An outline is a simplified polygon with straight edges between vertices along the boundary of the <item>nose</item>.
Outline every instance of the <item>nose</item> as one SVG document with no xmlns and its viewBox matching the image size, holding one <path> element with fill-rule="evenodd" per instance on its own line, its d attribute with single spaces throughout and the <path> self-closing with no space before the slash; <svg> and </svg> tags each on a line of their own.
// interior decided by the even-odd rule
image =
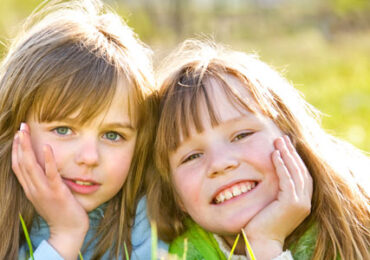
<svg viewBox="0 0 370 260">
<path fill-rule="evenodd" d="M 75 156 L 76 163 L 80 165 L 85 165 L 91 167 L 98 165 L 99 161 L 99 155 L 98 142 L 99 141 L 94 138 L 86 138 L 80 141 L 82 142 L 79 145 L 78 150 Z"/>
<path fill-rule="evenodd" d="M 232 150 L 227 148 L 228 147 L 215 147 L 215 149 L 214 150 L 210 152 L 209 156 L 208 177 L 212 178 L 229 172 L 239 167 L 240 163 L 238 159 L 234 154 Z"/>
</svg>

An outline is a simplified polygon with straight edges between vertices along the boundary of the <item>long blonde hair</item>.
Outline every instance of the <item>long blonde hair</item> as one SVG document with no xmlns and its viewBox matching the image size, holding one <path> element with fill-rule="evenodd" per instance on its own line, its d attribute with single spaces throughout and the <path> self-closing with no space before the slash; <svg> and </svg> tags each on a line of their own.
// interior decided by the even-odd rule
<svg viewBox="0 0 370 260">
<path fill-rule="evenodd" d="M 255 112 L 254 104 L 242 98 L 237 91 L 224 80 L 225 74 L 233 75 L 239 79 L 251 93 L 262 113 L 271 119 L 284 133 L 289 135 L 312 176 L 314 183 L 314 189 L 312 201 L 312 212 L 296 230 L 286 239 L 285 247 L 291 246 L 315 222 L 319 227 L 313 259 L 335 259 L 338 255 L 343 259 L 370 259 L 369 248 L 369 190 L 357 178 L 369 175 L 369 158 L 351 146 L 327 134 L 319 125 L 317 111 L 306 102 L 288 81 L 267 65 L 259 60 L 256 56 L 229 50 L 224 47 L 208 41 L 187 40 L 167 58 L 159 73 L 160 97 L 159 117 L 155 145 L 155 160 L 158 172 L 147 177 L 151 181 L 148 190 L 148 204 L 150 217 L 157 221 L 159 236 L 169 242 L 185 230 L 184 221 L 188 216 L 179 207 L 176 193 L 173 189 L 169 159 L 169 154 L 177 148 L 180 142 L 180 136 L 186 138 L 189 134 L 189 129 L 193 124 L 200 133 L 203 127 L 200 117 L 200 103 L 205 102 L 212 125 L 219 124 L 216 111 L 216 106 L 209 97 L 210 88 L 204 86 L 210 78 L 218 81 L 232 104 Z"/>
<path fill-rule="evenodd" d="M 151 127 L 151 118 L 149 114 L 151 104 L 145 101 L 146 97 L 152 93 L 154 84 L 150 50 L 142 43 L 128 26 L 115 14 L 102 5 L 99 0 L 89 1 L 55 1 L 48 3 L 32 14 L 25 24 L 24 29 L 13 42 L 1 64 L 0 73 L 0 222 L 0 259 L 16 259 L 18 255 L 19 245 L 25 242 L 23 231 L 20 227 L 19 214 L 22 214 L 29 229 L 36 215 L 33 206 L 27 199 L 11 168 L 11 149 L 13 138 L 21 122 L 25 121 L 30 110 L 35 114 L 37 119 L 42 122 L 61 119 L 79 110 L 78 120 L 82 123 L 88 122 L 109 106 L 115 94 L 119 79 L 125 79 L 128 97 L 122 97 L 122 102 L 128 102 L 130 116 L 138 131 L 136 146 L 127 180 L 122 188 L 108 203 L 106 210 L 95 237 L 98 241 L 95 250 L 94 259 L 98 259 L 111 247 L 110 258 L 118 257 L 122 250 L 124 242 L 131 251 L 130 237 L 138 194 L 141 188 L 141 180 L 147 155 L 149 151 L 148 144 L 151 138 L 148 132 Z"/>
</svg>

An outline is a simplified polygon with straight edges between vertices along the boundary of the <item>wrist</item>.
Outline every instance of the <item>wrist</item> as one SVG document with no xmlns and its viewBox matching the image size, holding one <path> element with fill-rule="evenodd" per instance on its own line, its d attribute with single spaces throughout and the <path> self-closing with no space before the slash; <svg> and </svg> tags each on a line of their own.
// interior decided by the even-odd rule
<svg viewBox="0 0 370 260">
<path fill-rule="evenodd" d="M 250 244 L 256 259 L 261 260 L 270 260 L 278 256 L 283 253 L 283 244 L 282 242 L 278 240 L 266 239 L 249 239 Z"/>
<path fill-rule="evenodd" d="M 77 259 L 80 249 L 82 246 L 86 233 L 86 232 L 81 231 L 83 232 L 74 231 L 76 232 L 72 232 L 66 233 L 68 232 L 58 233 L 51 233 L 50 238 L 49 236 L 48 243 L 66 260 L 73 259 L 73 260 Z"/>
</svg>

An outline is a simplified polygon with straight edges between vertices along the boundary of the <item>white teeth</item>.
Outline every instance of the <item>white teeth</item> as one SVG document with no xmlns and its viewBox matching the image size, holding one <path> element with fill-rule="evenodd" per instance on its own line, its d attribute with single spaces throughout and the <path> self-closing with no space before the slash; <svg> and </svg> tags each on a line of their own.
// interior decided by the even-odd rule
<svg viewBox="0 0 370 260">
<path fill-rule="evenodd" d="M 216 202 L 218 203 L 222 203 L 225 199 L 225 196 L 223 194 L 219 194 L 216 198 Z"/>
<path fill-rule="evenodd" d="M 238 186 L 234 186 L 232 190 L 232 192 L 233 196 L 237 196 L 241 194 L 241 191 Z"/>
<path fill-rule="evenodd" d="M 226 191 L 225 194 L 226 200 L 228 200 L 232 198 L 233 196 L 231 192 L 230 191 Z"/>
<path fill-rule="evenodd" d="M 88 182 L 76 180 L 74 182 L 79 185 L 81 185 L 90 186 L 94 184 L 90 182 Z"/>
<path fill-rule="evenodd" d="M 247 183 L 242 183 L 238 185 L 233 186 L 231 189 L 225 190 L 218 194 L 216 198 L 215 199 L 216 204 L 219 204 L 234 197 L 238 196 L 249 191 L 255 187 L 257 183 L 253 182 L 249 182 Z"/>
</svg>

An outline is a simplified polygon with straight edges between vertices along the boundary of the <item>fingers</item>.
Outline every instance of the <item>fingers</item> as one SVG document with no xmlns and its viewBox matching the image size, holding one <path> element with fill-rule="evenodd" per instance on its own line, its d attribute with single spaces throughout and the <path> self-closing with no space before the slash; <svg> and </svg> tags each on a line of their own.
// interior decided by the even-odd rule
<svg viewBox="0 0 370 260">
<path fill-rule="evenodd" d="M 26 123 L 22 122 L 20 126 L 20 131 L 26 132 L 26 133 L 30 134 L 30 130 L 28 125 Z"/>
<path fill-rule="evenodd" d="M 304 180 L 302 175 L 302 171 L 299 165 L 298 166 L 297 157 L 300 157 L 292 146 L 289 147 L 287 141 L 291 144 L 289 139 L 287 139 L 284 137 L 279 137 L 275 142 L 275 147 L 279 150 L 284 163 L 284 164 L 288 170 L 289 174 L 293 180 L 297 194 L 301 193 L 303 191 L 304 187 Z"/>
<path fill-rule="evenodd" d="M 281 192 L 281 194 L 285 195 L 287 200 L 288 199 L 292 197 L 296 197 L 297 196 L 295 191 L 295 187 L 294 182 L 289 173 L 289 171 L 285 165 L 282 158 L 279 150 L 275 150 L 272 155 L 272 159 L 275 166 L 276 172 L 279 178 L 279 184 L 280 190 L 284 191 L 286 192 Z"/>
<path fill-rule="evenodd" d="M 311 176 L 304 162 L 296 150 L 292 143 L 290 139 L 286 134 L 284 138 L 286 144 L 288 148 L 295 160 L 295 161 L 301 172 L 301 175 L 303 179 L 303 184 L 304 184 L 303 188 L 303 192 L 306 192 L 309 196 L 310 200 L 312 198 L 313 186 L 313 181 Z"/>
<path fill-rule="evenodd" d="M 13 171 L 22 187 L 26 186 L 26 182 L 22 173 L 19 166 L 18 161 L 19 161 L 18 156 L 19 138 L 19 134 L 17 133 L 14 138 L 12 146 L 12 167 Z"/>
<path fill-rule="evenodd" d="M 288 180 L 292 180 L 294 192 L 297 196 L 297 202 L 301 203 L 304 207 L 307 203 L 307 205 L 311 205 L 312 192 L 313 189 L 312 178 L 309 173 L 306 166 L 293 145 L 288 136 L 284 136 L 276 139 L 274 143 L 276 149 L 280 152 L 281 156 L 281 160 L 273 160 L 279 178 L 287 178 Z M 289 188 L 293 188 L 286 185 L 281 187 L 282 189 Z M 290 194 L 289 189 L 284 190 Z M 281 184 L 285 181 L 280 180 Z M 285 168 L 281 165 L 282 163 L 285 167 Z"/>
<path fill-rule="evenodd" d="M 58 185 L 62 181 L 58 171 L 57 167 L 53 153 L 52 148 L 51 149 L 50 145 L 45 145 L 43 148 L 45 164 L 45 170 L 46 176 L 52 186 Z"/>
<path fill-rule="evenodd" d="M 20 160 L 19 161 L 21 170 L 23 170 L 26 174 L 25 175 L 29 176 L 29 180 L 33 183 L 38 183 L 41 181 L 45 180 L 44 175 L 45 175 L 43 170 L 39 164 L 32 146 L 31 141 L 30 135 L 28 132 L 21 130 L 20 132 L 19 130 L 20 148 L 18 154 Z"/>
<path fill-rule="evenodd" d="M 303 179 L 304 186 L 303 188 L 303 192 L 308 194 L 310 201 L 312 197 L 313 187 L 313 181 L 311 176 L 304 162 L 296 150 L 292 143 L 290 139 L 286 134 L 284 137 L 288 148 L 291 152 L 293 156 L 295 159 L 297 165 L 300 169 L 302 174 L 301 175 Z"/>
<path fill-rule="evenodd" d="M 12 168 L 27 197 L 32 201 L 32 199 L 36 191 L 42 191 L 47 184 L 44 172 L 40 165 L 38 163 L 34 152 L 32 147 L 29 128 L 25 123 L 22 123 L 20 129 L 15 136 L 13 143 L 12 152 Z"/>
</svg>

